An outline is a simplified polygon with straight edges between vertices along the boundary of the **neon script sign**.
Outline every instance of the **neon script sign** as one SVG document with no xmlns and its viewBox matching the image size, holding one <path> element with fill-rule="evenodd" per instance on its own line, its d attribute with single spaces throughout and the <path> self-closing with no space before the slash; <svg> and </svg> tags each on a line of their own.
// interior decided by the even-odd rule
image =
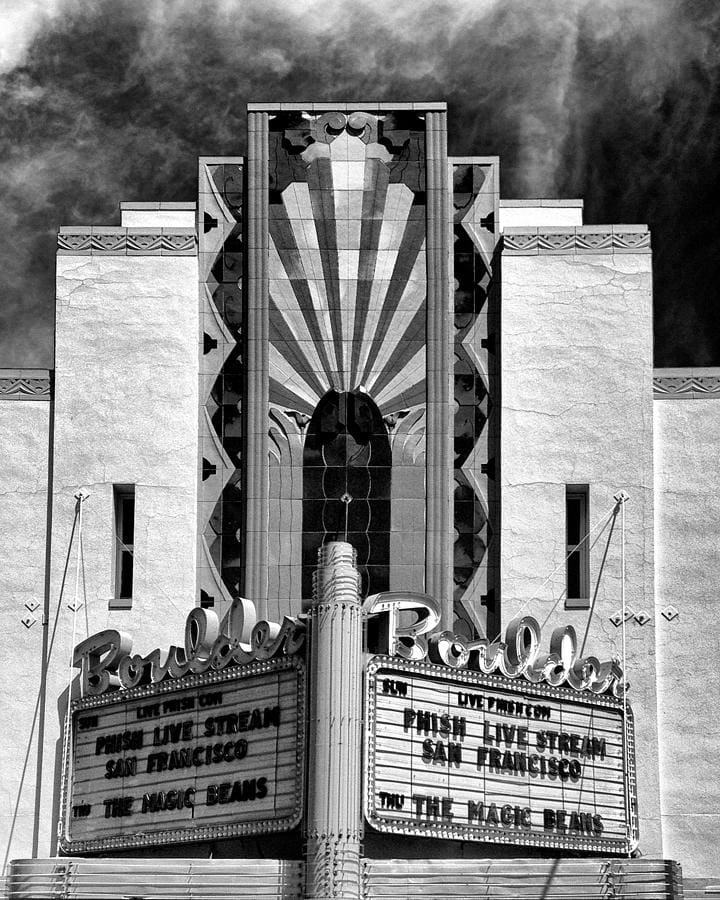
<svg viewBox="0 0 720 900">
<path fill-rule="evenodd" d="M 466 669 L 542 683 L 600 694 L 610 692 L 620 698 L 626 689 L 622 669 L 616 660 L 601 662 L 594 656 L 578 657 L 576 633 L 570 625 L 553 630 L 548 653 L 540 653 L 541 627 L 532 616 L 517 617 L 508 624 L 503 641 L 469 640 L 447 631 L 435 632 L 440 622 L 440 605 L 428 595 L 409 592 L 387 592 L 367 597 L 363 609 L 387 637 L 382 644 L 369 650 L 418 662 L 425 659 L 455 669 Z M 166 650 L 155 649 L 146 655 L 132 654 L 132 641 L 128 634 L 108 628 L 86 639 L 75 647 L 74 666 L 81 669 L 82 696 L 98 695 L 112 689 L 130 689 L 137 686 L 269 659 L 280 654 L 293 655 L 303 647 L 306 627 L 302 621 L 285 615 L 281 625 L 257 619 L 254 604 L 245 598 L 237 598 L 222 622 L 213 609 L 193 608 L 187 616 L 183 646 L 171 646 Z"/>
<path fill-rule="evenodd" d="M 74 666 L 81 669 L 82 696 L 98 695 L 112 689 L 129 689 L 146 683 L 158 683 L 166 679 L 178 679 L 188 675 L 222 670 L 230 666 L 266 660 L 281 654 L 292 655 L 298 652 L 305 640 L 304 623 L 287 615 L 280 624 L 257 619 L 254 603 L 238 597 L 222 621 L 213 609 L 195 608 L 187 615 L 183 647 L 171 646 L 166 650 L 155 649 L 146 655 L 132 654 L 132 639 L 126 633 L 108 629 L 91 636 L 76 646 L 74 654 Z"/>
<path fill-rule="evenodd" d="M 552 630 L 548 653 L 540 652 L 541 628 L 536 619 L 529 615 L 515 618 L 507 626 L 504 639 L 492 642 L 485 639 L 469 640 L 447 631 L 436 632 L 440 619 L 440 605 L 427 594 L 404 592 L 385 592 L 368 597 L 364 605 L 368 615 L 386 617 L 385 627 L 378 630 L 388 636 L 386 645 L 377 647 L 373 651 L 413 661 L 426 660 L 452 668 L 474 670 L 486 674 L 498 673 L 509 678 L 522 677 L 532 683 L 545 682 L 553 686 L 567 685 L 575 690 L 603 694 L 610 691 L 615 697 L 622 697 L 628 686 L 623 677 L 623 671 L 617 660 L 602 662 L 595 656 L 578 657 L 576 631 L 569 625 Z"/>
</svg>

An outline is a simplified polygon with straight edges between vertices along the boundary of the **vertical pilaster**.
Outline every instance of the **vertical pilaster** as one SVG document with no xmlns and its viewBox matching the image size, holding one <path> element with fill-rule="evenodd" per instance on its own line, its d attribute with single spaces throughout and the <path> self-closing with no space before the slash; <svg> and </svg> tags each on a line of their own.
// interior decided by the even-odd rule
<svg viewBox="0 0 720 900">
<path fill-rule="evenodd" d="M 499 367 L 499 256 L 497 252 L 499 212 L 499 160 L 495 157 L 464 157 L 450 160 L 449 171 L 453 192 L 453 245 L 449 281 L 454 297 L 455 440 L 454 477 L 454 614 L 470 632 L 494 637 L 499 631 L 499 544 L 500 540 L 499 461 L 500 402 Z"/>
<path fill-rule="evenodd" d="M 331 542 L 319 550 L 319 564 L 314 579 L 314 599 L 310 614 L 310 655 L 309 670 L 311 689 L 309 728 L 309 756 L 306 834 L 306 898 L 314 900 L 337 898 L 359 900 L 361 895 L 360 842 L 362 835 L 361 784 L 362 690 L 362 644 L 363 616 L 359 591 L 361 578 L 355 567 L 355 550 L 347 542 Z"/>
<path fill-rule="evenodd" d="M 426 591 L 442 603 L 442 627 L 450 629 L 453 624 L 453 492 L 453 319 L 448 277 L 451 227 L 448 178 L 446 112 L 427 111 L 426 116 L 426 143 L 427 301 L 427 417 L 426 452 Z"/>
<path fill-rule="evenodd" d="M 246 318 L 245 337 L 246 393 L 244 407 L 245 422 L 244 485 L 246 550 L 244 560 L 243 594 L 255 602 L 259 617 L 264 618 L 267 613 L 268 549 L 268 419 L 269 397 L 269 308 L 268 285 L 268 113 L 249 111 L 248 118 L 247 196 L 248 200 L 246 227 Z"/>
</svg>

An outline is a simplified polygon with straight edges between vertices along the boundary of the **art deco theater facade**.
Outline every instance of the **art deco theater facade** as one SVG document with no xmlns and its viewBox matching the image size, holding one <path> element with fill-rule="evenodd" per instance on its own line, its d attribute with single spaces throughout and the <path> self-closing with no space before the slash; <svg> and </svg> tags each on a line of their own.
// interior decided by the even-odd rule
<svg viewBox="0 0 720 900">
<path fill-rule="evenodd" d="M 55 370 L 0 370 L 3 631 L 2 843 L 8 896 L 19 897 L 683 897 L 707 896 L 717 882 L 718 783 L 713 722 L 720 693 L 714 632 L 720 402 L 720 371 L 653 369 L 651 235 L 642 225 L 583 225 L 581 200 L 503 200 L 497 157 L 448 157 L 443 103 L 249 104 L 246 157 L 200 158 L 197 203 L 123 202 L 121 226 L 61 227 L 58 237 Z"/>
</svg>

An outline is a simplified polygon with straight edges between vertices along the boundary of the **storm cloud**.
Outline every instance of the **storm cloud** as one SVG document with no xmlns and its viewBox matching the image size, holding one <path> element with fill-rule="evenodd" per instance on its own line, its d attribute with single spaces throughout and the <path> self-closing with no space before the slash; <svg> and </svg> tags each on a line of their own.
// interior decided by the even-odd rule
<svg viewBox="0 0 720 900">
<path fill-rule="evenodd" d="M 0 52 L 0 366 L 51 366 L 55 232 L 60 224 L 117 224 L 119 200 L 192 200 L 196 192 L 197 156 L 242 154 L 245 144 L 245 103 L 249 100 L 447 100 L 451 154 L 500 154 L 503 197 L 584 197 L 588 223 L 647 222 L 652 228 L 655 257 L 656 357 L 657 365 L 720 365 L 720 307 L 716 302 L 720 260 L 718 169 L 720 161 L 720 13 L 714 0 L 510 0 L 281 2 L 273 0 L 25 0 L 4 14 Z"/>
</svg>

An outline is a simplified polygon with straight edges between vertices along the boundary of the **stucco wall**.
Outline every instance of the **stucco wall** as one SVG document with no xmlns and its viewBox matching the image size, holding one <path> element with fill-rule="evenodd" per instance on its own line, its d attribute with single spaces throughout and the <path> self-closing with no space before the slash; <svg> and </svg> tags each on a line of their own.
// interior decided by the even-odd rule
<svg viewBox="0 0 720 900">
<path fill-rule="evenodd" d="M 177 226 L 184 228 L 195 228 L 196 203 L 166 202 L 128 202 L 124 201 L 120 203 L 121 226 L 133 228 L 170 228 Z"/>
<path fill-rule="evenodd" d="M 130 632 L 138 652 L 182 641 L 185 616 L 195 601 L 195 565 L 197 422 L 197 260 L 191 256 L 59 255 L 57 265 L 55 452 L 51 576 L 51 619 L 57 618 L 48 683 L 48 698 L 61 697 L 57 707 L 49 702 L 46 738 L 46 780 L 43 786 L 40 853 L 53 852 L 58 793 L 52 778 L 53 764 L 60 762 L 60 734 L 71 644 L 108 626 Z M 136 485 L 134 592 L 131 610 L 110 609 L 114 592 L 113 545 L 113 483 Z M 77 541 L 73 543 L 69 559 L 69 573 L 61 599 L 62 580 L 74 521 L 75 494 L 80 490 L 89 495 L 83 506 L 84 587 L 80 578 L 80 600 L 87 603 L 74 614 L 68 605 L 74 599 Z"/>
<path fill-rule="evenodd" d="M 720 696 L 718 661 L 720 642 L 714 617 L 719 613 L 718 580 L 720 573 L 720 548 L 717 540 L 720 499 L 720 397 L 704 400 L 656 400 L 655 405 L 656 564 L 659 719 L 661 738 L 660 762 L 662 785 L 663 855 L 681 860 L 686 877 L 708 877 L 718 875 L 717 836 L 720 829 L 720 780 L 717 774 L 717 725 L 715 719 Z M 668 607 L 678 610 L 676 618 Z"/>
<path fill-rule="evenodd" d="M 535 251 L 535 255 L 503 255 L 502 268 L 501 583 L 504 624 L 522 610 L 535 616 L 542 625 L 546 648 L 552 628 L 569 623 L 575 627 L 581 648 L 603 659 L 622 655 L 621 629 L 609 619 L 621 609 L 620 521 L 594 532 L 590 566 L 591 610 L 565 609 L 565 485 L 590 484 L 590 528 L 614 509 L 613 496 L 622 489 L 631 497 L 626 506 L 626 602 L 635 613 L 646 612 L 650 620 L 642 626 L 632 618 L 627 622 L 627 672 L 631 685 L 629 696 L 636 718 L 641 847 L 644 854 L 660 853 L 659 792 L 657 774 L 656 696 L 654 662 L 656 626 L 653 607 L 652 353 L 651 258 L 646 253 L 548 253 Z"/>
<path fill-rule="evenodd" d="M 2 861 L 32 852 L 37 746 L 37 704 L 41 678 L 45 568 L 50 402 L 2 400 L 0 404 L 0 533 L 3 537 L 0 557 L 0 630 L 3 636 L 3 664 L 0 670 L 2 705 L 2 738 L 0 745 L 0 849 Z"/>
<path fill-rule="evenodd" d="M 582 199 L 570 200 L 501 200 L 499 206 L 499 218 L 500 232 L 509 227 L 583 226 L 583 203 Z"/>
</svg>

